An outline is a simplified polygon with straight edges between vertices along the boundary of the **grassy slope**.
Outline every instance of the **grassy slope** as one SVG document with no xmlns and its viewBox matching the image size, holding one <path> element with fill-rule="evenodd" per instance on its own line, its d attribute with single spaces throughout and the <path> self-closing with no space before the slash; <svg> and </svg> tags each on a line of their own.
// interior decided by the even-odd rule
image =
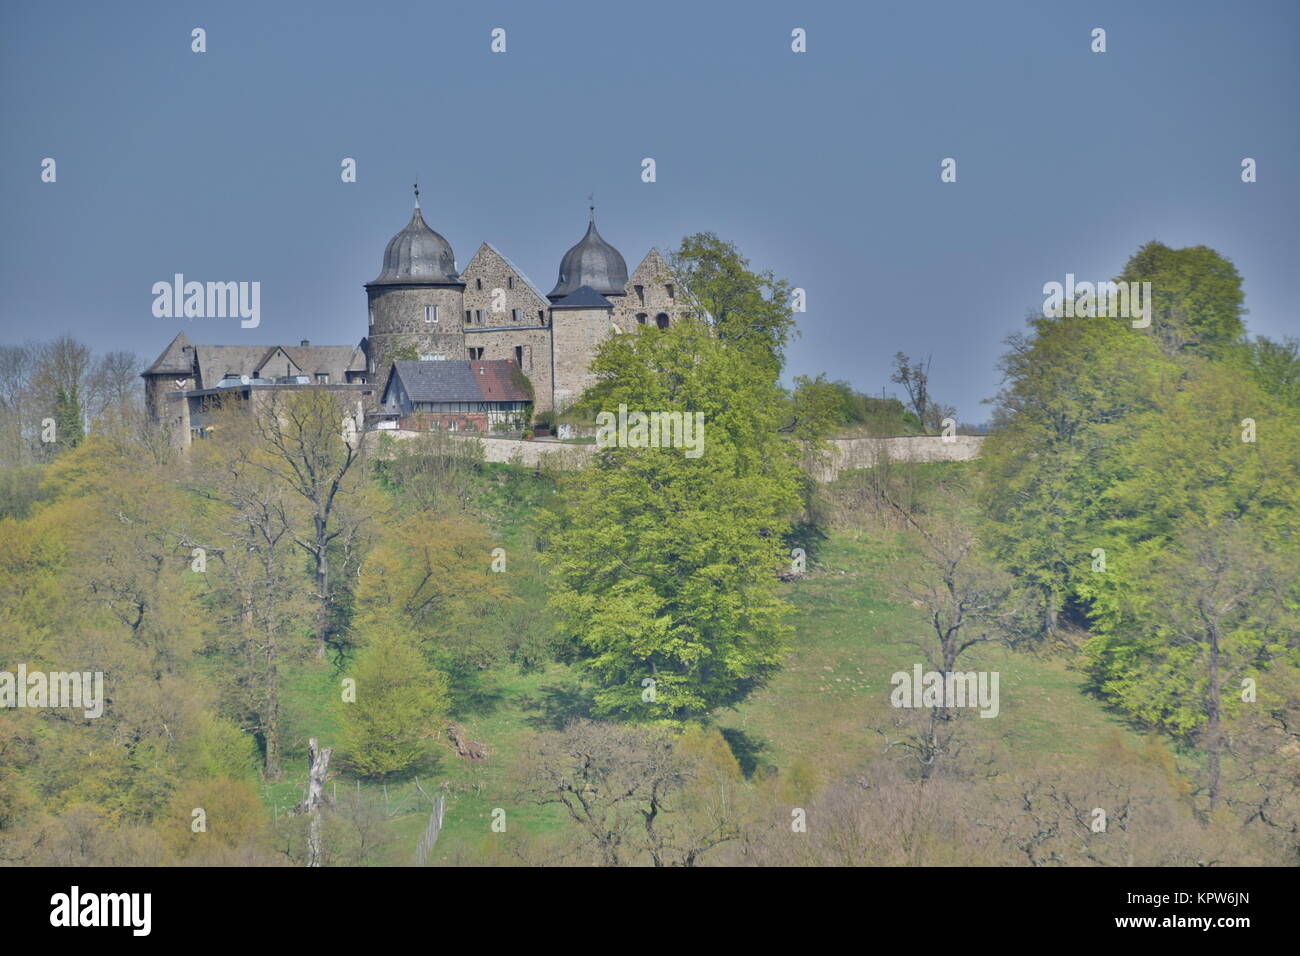
<svg viewBox="0 0 1300 956">
<path fill-rule="evenodd" d="M 873 728 L 887 728 L 894 713 L 889 705 L 890 675 L 924 659 L 912 641 L 928 639 L 923 612 L 889 597 L 891 545 L 884 541 L 838 534 L 822 545 L 808 576 L 787 586 L 787 597 L 796 606 L 794 643 L 785 670 L 738 708 L 714 715 L 747 773 L 774 774 L 808 796 L 832 779 L 866 767 L 882 753 L 882 738 Z M 470 703 L 462 703 L 453 717 L 472 739 L 486 744 L 491 756 L 481 764 L 466 763 L 440 738 L 435 761 L 417 772 L 427 792 L 445 782 L 450 785 L 444 828 L 430 862 L 491 862 L 505 846 L 505 838 L 489 829 L 493 807 L 507 810 L 507 833 L 540 833 L 566 825 L 557 808 L 532 806 L 519 801 L 509 772 L 529 750 L 531 733 L 557 725 L 572 708 L 571 693 L 578 679 L 573 669 L 556 663 L 529 674 L 508 663 L 482 673 Z M 1137 737 L 1094 700 L 1080 694 L 1081 677 L 1058 659 L 988 648 L 963 657 L 964 668 L 1001 672 L 1001 715 L 995 719 L 968 718 L 972 735 L 998 751 L 1000 765 L 1043 763 L 1054 767 L 1095 750 L 1116 732 L 1135 741 Z M 331 669 L 307 667 L 292 674 L 286 682 L 286 718 L 292 751 L 286 758 L 286 782 L 262 788 L 267 803 L 283 810 L 301 797 L 306 737 L 315 732 L 330 744 L 338 726 L 332 711 L 340 676 Z M 410 776 L 388 782 L 388 804 L 404 808 L 389 823 L 396 843 L 386 863 L 409 864 L 429 813 L 412 797 L 413 785 Z M 538 503 L 507 476 L 494 492 L 510 503 L 498 531 L 509 549 L 523 541 L 523 515 Z M 338 789 L 357 787 L 355 779 L 340 773 Z M 362 788 L 378 794 L 381 785 L 363 782 Z"/>
</svg>

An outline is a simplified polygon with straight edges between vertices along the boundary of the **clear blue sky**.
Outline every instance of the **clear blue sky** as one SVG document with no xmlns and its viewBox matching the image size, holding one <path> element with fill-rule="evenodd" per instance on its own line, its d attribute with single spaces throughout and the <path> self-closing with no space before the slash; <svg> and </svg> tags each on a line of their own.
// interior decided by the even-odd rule
<svg viewBox="0 0 1300 956">
<path fill-rule="evenodd" d="M 1144 240 L 1210 245 L 1231 258 L 1244 276 L 1252 333 L 1300 334 L 1295 301 L 1300 131 L 1300 2 L 1271 2 L 632 3 L 597 2 L 23 3 L 5 0 L 0 17 L 0 210 L 0 343 L 73 334 L 98 349 L 131 348 L 151 360 L 181 327 L 197 342 L 355 342 L 367 331 L 363 284 L 379 272 L 384 243 L 409 219 L 411 182 L 419 175 L 427 221 L 450 240 L 462 266 L 485 239 L 511 257 L 545 292 L 554 283 L 561 254 L 584 233 L 587 192 L 595 190 L 601 231 L 634 266 L 651 245 L 667 251 L 689 232 L 712 230 L 809 293 L 787 374 L 825 372 L 871 393 L 887 387 L 892 353 L 933 354 L 934 391 L 966 420 L 984 421 L 1003 341 L 1041 301 L 1044 281 L 1111 278 Z M 261 281 L 262 327 L 241 331 L 237 321 L 154 319 L 150 287 L 179 271 L 192 279 Z M 958 183 L 939 182 L 940 160 L 958 159 Z M 341 158 L 358 160 L 359 183 L 340 182 Z M 1259 182 L 1240 183 L 1242 157 L 1258 160 Z M 488 52 L 492 27 L 507 29 L 507 53 Z M 1105 27 L 1109 52 L 1091 54 L 1089 32 Z M 208 53 L 190 52 L 190 30 L 206 28 Z M 808 53 L 791 53 L 790 30 L 807 29 Z M 40 182 L 40 161 L 57 159 L 58 183 Z M 655 157 L 659 181 L 641 183 L 640 160 Z"/>
</svg>

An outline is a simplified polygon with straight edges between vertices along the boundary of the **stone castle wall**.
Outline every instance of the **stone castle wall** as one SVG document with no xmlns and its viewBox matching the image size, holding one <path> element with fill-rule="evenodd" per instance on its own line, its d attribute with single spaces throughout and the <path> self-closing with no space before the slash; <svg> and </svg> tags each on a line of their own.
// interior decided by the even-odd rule
<svg viewBox="0 0 1300 956">
<path fill-rule="evenodd" d="M 562 410 L 572 404 L 583 391 L 595 383 L 595 375 L 588 370 L 597 346 L 615 331 L 609 309 L 603 308 L 586 309 L 558 309 L 553 312 L 552 341 L 554 372 L 555 404 L 557 410 Z"/>
<path fill-rule="evenodd" d="M 394 354 L 402 345 L 413 344 L 419 354 L 443 354 L 449 360 L 466 359 L 463 329 L 462 290 L 458 285 L 412 286 L 378 286 L 368 290 L 372 321 L 368 333 L 374 365 L 371 371 L 379 377 L 385 376 Z M 425 322 L 425 305 L 438 305 L 437 322 Z"/>
<path fill-rule="evenodd" d="M 656 316 L 663 314 L 668 316 L 670 324 L 676 321 L 683 313 L 685 298 L 678 281 L 670 271 L 667 263 L 656 249 L 652 249 L 629 277 L 625 294 L 615 300 L 614 321 L 622 332 L 634 332 L 641 325 L 656 327 Z"/>
<path fill-rule="evenodd" d="M 841 450 L 834 464 L 816 476 L 819 482 L 831 481 L 844 471 L 871 467 L 885 455 L 891 460 L 913 462 L 965 461 L 979 457 L 983 436 L 956 436 L 950 442 L 935 436 L 920 436 L 878 439 L 867 438 L 834 440 L 832 444 Z M 504 463 L 515 461 L 525 467 L 537 467 L 543 464 L 564 468 L 579 468 L 597 452 L 595 444 L 570 444 L 552 441 L 529 441 L 509 439 L 482 438 L 486 461 Z M 371 432 L 366 435 L 388 434 L 397 439 L 407 439 L 418 436 L 418 432 L 392 430 L 384 432 Z M 478 438 L 455 436 L 457 440 L 478 442 Z"/>
</svg>

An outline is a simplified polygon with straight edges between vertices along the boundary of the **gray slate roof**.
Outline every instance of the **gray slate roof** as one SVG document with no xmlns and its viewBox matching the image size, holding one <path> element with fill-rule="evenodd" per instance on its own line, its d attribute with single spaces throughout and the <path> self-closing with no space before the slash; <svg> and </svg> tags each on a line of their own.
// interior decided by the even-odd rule
<svg viewBox="0 0 1300 956">
<path fill-rule="evenodd" d="M 612 302 L 588 285 L 584 285 L 568 295 L 554 302 L 552 307 L 557 309 L 574 308 L 613 308 Z"/>
<path fill-rule="evenodd" d="M 182 374 L 196 377 L 196 388 L 214 388 L 227 373 L 254 377 L 259 371 L 266 378 L 288 375 L 315 375 L 322 372 L 329 375 L 331 383 L 344 383 L 347 371 L 366 371 L 365 352 L 358 346 L 193 345 L 182 331 L 143 374 Z"/>
<path fill-rule="evenodd" d="M 588 229 L 582 240 L 566 252 L 560 265 L 558 282 L 549 295 L 553 301 L 562 298 L 576 291 L 583 285 L 588 285 L 603 295 L 625 295 L 628 276 L 626 262 L 619 251 L 604 240 L 597 231 L 593 212 Z"/>
<path fill-rule="evenodd" d="M 515 365 L 509 360 L 466 361 L 461 360 L 427 361 L 399 360 L 394 362 L 383 398 L 386 404 L 393 376 L 399 377 L 407 396 L 412 402 L 445 403 L 493 401 L 528 401 L 528 395 L 521 387 L 513 385 L 511 378 Z"/>
<path fill-rule="evenodd" d="M 367 285 L 459 283 L 460 279 L 456 271 L 454 254 L 447 240 L 428 226 L 417 205 L 407 226 L 390 240 L 385 250 L 382 273 Z"/>
</svg>

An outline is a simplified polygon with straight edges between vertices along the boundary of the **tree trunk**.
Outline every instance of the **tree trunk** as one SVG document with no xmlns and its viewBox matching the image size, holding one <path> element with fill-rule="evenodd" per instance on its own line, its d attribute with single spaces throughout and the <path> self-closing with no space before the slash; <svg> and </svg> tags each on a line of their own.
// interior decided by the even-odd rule
<svg viewBox="0 0 1300 956">
<path fill-rule="evenodd" d="M 309 742 L 309 752 L 310 764 L 308 794 L 302 806 L 310 814 L 308 844 L 309 854 L 308 867 L 318 867 L 322 865 L 323 851 L 320 808 L 325 804 L 324 785 L 332 748 L 319 749 L 317 738 L 311 738 Z"/>
<path fill-rule="evenodd" d="M 1205 736 L 1208 753 L 1207 769 L 1209 778 L 1208 783 L 1211 813 L 1217 808 L 1220 794 L 1221 712 L 1222 679 L 1220 674 L 1219 647 L 1217 628 L 1212 625 L 1209 632 L 1210 655 L 1207 694 L 1207 720 Z"/>
<path fill-rule="evenodd" d="M 265 711 L 263 722 L 266 750 L 265 776 L 268 780 L 277 781 L 282 778 L 282 758 L 278 709 L 278 667 L 273 644 L 268 665 Z"/>
<path fill-rule="evenodd" d="M 328 543 L 325 536 L 325 525 L 321 518 L 316 518 L 316 542 L 315 561 L 317 597 L 318 601 L 315 625 L 317 646 L 316 655 L 317 660 L 324 660 L 326 655 L 326 639 L 328 624 L 328 605 L 329 601 L 328 582 Z"/>
</svg>

